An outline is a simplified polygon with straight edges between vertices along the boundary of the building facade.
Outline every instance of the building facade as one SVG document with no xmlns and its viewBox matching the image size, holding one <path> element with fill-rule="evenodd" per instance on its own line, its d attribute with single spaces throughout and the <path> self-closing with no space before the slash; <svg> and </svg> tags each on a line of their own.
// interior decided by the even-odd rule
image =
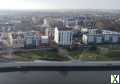
<svg viewBox="0 0 120 84">
<path fill-rule="evenodd" d="M 54 40 L 58 45 L 63 46 L 68 46 L 72 45 L 73 41 L 72 38 L 73 40 L 73 32 L 71 28 L 60 28 L 56 27 L 55 30 L 54 36 Z"/>
<path fill-rule="evenodd" d="M 36 43 L 37 45 L 37 36 L 36 32 L 30 31 L 28 32 L 24 32 L 24 36 L 25 42 L 24 40 L 25 48 L 36 48 L 37 47 Z"/>
<path fill-rule="evenodd" d="M 120 43 L 120 33 L 118 32 L 109 31 L 105 30 L 102 30 L 102 32 L 97 33 L 99 32 L 93 33 L 95 32 L 91 33 L 83 34 L 82 37 L 82 42 L 86 44 L 94 44 L 107 43 Z"/>
<path fill-rule="evenodd" d="M 24 36 L 22 32 L 14 32 L 16 33 L 11 33 L 11 37 L 12 35 L 11 40 L 11 44 L 13 48 L 24 48 Z"/>
</svg>

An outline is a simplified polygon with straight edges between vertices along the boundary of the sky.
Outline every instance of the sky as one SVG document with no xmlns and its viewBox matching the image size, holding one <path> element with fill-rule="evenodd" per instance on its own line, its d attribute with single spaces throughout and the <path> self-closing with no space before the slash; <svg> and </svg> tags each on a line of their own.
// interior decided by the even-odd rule
<svg viewBox="0 0 120 84">
<path fill-rule="evenodd" d="M 23 9 L 21 10 L 26 9 L 120 9 L 120 0 L 0 0 L 0 9 L 15 9 L 19 10 L 17 9 Z"/>
</svg>

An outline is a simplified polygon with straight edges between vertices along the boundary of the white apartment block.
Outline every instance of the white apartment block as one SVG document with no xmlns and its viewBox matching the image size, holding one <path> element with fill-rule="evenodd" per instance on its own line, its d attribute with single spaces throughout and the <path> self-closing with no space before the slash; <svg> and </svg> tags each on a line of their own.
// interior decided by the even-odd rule
<svg viewBox="0 0 120 84">
<path fill-rule="evenodd" d="M 103 36 L 100 34 L 83 34 L 82 38 L 82 42 L 86 44 L 91 44 L 89 43 L 94 44 L 99 44 L 103 43 Z"/>
<path fill-rule="evenodd" d="M 54 41 L 59 45 L 64 46 L 68 46 L 72 45 L 73 33 L 72 29 L 70 28 L 65 28 L 67 27 L 61 28 L 56 27 L 55 30 L 54 37 Z"/>
<path fill-rule="evenodd" d="M 106 30 L 102 30 L 102 32 L 100 33 L 96 33 L 98 32 L 94 33 L 95 32 L 92 33 L 83 34 L 82 38 L 82 42 L 86 44 L 90 44 L 90 43 L 94 44 L 105 43 L 120 43 L 120 33 L 118 32 L 110 31 Z"/>
<path fill-rule="evenodd" d="M 41 44 L 48 44 L 49 42 L 48 36 L 43 36 L 39 37 L 41 38 Z"/>
</svg>

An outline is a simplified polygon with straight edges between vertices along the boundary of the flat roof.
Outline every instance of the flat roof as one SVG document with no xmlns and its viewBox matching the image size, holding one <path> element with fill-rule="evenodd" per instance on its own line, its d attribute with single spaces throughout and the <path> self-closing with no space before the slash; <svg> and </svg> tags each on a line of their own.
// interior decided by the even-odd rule
<svg viewBox="0 0 120 84">
<path fill-rule="evenodd" d="M 62 26 L 60 27 L 56 27 L 59 29 L 57 30 L 64 31 L 70 31 L 74 28 Z"/>
<path fill-rule="evenodd" d="M 48 39 L 48 36 L 41 36 L 42 39 Z"/>
</svg>

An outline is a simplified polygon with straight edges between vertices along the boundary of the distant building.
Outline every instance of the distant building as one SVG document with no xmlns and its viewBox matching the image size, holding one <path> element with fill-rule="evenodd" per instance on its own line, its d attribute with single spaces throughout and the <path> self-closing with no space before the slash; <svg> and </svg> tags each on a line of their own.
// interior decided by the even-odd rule
<svg viewBox="0 0 120 84">
<path fill-rule="evenodd" d="M 99 29 L 95 28 L 90 29 L 92 28 L 86 28 L 82 27 L 80 31 L 82 32 L 80 33 L 86 34 L 84 33 L 93 34 L 99 34 L 103 32 Z"/>
<path fill-rule="evenodd" d="M 3 43 L 2 39 L 1 41 L 0 39 L 0 49 L 4 48 Z"/>
<path fill-rule="evenodd" d="M 51 27 L 51 25 L 53 25 L 55 21 L 54 20 L 54 19 L 49 17 L 49 19 L 47 16 L 45 19 L 44 17 L 43 24 L 43 25 L 47 27 Z"/>
<path fill-rule="evenodd" d="M 86 44 L 94 44 L 107 43 L 120 43 L 120 33 L 118 32 L 110 31 L 106 30 L 102 30 L 102 32 L 100 31 L 95 31 L 93 32 L 92 30 L 92 33 L 83 34 L 82 38 L 82 42 Z"/>
<path fill-rule="evenodd" d="M 24 36 L 25 42 L 24 40 L 25 44 L 25 48 L 36 48 L 37 44 L 36 46 L 37 42 L 37 37 L 36 32 L 32 31 L 28 31 L 30 32 L 24 32 Z"/>
<path fill-rule="evenodd" d="M 0 40 L 2 40 L 4 36 L 4 33 L 2 32 L 0 32 Z"/>
<path fill-rule="evenodd" d="M 119 37 L 120 39 L 120 33 L 115 31 L 106 30 L 102 30 L 102 34 L 104 35 L 104 42 L 107 43 L 119 43 L 120 41 Z"/>
<path fill-rule="evenodd" d="M 120 35 L 116 34 L 113 34 L 112 37 L 112 43 L 118 43 L 119 41 L 119 39 Z"/>
<path fill-rule="evenodd" d="M 0 32 L 0 49 L 3 48 L 4 48 L 3 42 L 3 38 L 4 36 L 3 32 Z"/>
<path fill-rule="evenodd" d="M 5 24 L 0 24 L 1 29 L 0 30 L 0 31 L 5 32 L 9 32 L 17 30 L 15 29 L 15 25 L 14 24 L 4 23 Z"/>
<path fill-rule="evenodd" d="M 80 30 L 81 33 L 83 34 L 88 33 L 88 28 L 83 28 L 83 26 Z"/>
<path fill-rule="evenodd" d="M 93 28 L 95 27 L 95 21 L 91 18 L 87 16 L 83 15 L 84 16 L 67 16 L 63 17 L 62 21 L 63 21 L 64 24 L 68 27 L 73 27 L 77 25 L 84 27 Z"/>
<path fill-rule="evenodd" d="M 49 23 L 48 24 L 48 19 L 46 18 L 44 18 L 43 23 L 44 25 L 48 25 Z"/>
<path fill-rule="evenodd" d="M 4 47 L 4 48 L 11 47 L 12 42 L 11 41 L 11 33 L 8 33 L 4 32 L 3 35 L 2 40 Z"/>
<path fill-rule="evenodd" d="M 54 40 L 54 28 L 46 28 L 45 33 L 45 35 L 49 37 L 50 40 Z"/>
<path fill-rule="evenodd" d="M 103 43 L 103 35 L 99 34 L 95 36 L 95 42 L 96 44 L 100 44 Z"/>
<path fill-rule="evenodd" d="M 73 36 L 73 32 L 71 28 L 61 27 L 56 27 L 55 30 L 54 36 L 54 40 L 58 45 L 63 46 L 68 46 L 72 45 L 73 41 L 72 42 Z"/>
<path fill-rule="evenodd" d="M 22 32 L 13 32 L 15 33 L 11 33 L 11 37 L 12 35 L 11 39 L 12 47 L 15 48 L 24 48 L 24 36 Z"/>
<path fill-rule="evenodd" d="M 40 44 L 43 45 L 48 45 L 49 41 L 49 40 L 48 36 L 41 36 L 40 39 Z"/>
<path fill-rule="evenodd" d="M 96 35 L 84 34 L 83 34 L 82 38 L 82 42 L 85 44 L 95 44 L 95 39 Z"/>
</svg>

